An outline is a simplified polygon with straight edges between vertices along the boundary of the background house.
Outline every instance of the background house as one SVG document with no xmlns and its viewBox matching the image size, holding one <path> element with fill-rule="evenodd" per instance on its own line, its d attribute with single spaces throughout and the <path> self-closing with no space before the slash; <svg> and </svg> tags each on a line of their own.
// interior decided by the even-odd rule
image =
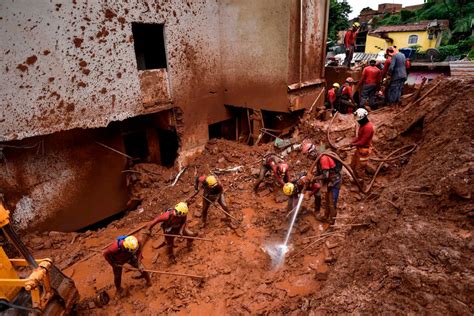
<svg viewBox="0 0 474 316">
<path fill-rule="evenodd" d="M 415 46 L 419 47 L 420 51 L 425 51 L 430 48 L 437 48 L 440 44 L 442 32 L 448 29 L 449 24 L 449 20 L 435 20 L 431 21 L 422 21 L 417 23 L 413 23 L 401 25 L 382 26 L 368 33 L 365 46 L 365 53 L 377 53 L 389 47 L 394 45 L 400 48 Z"/>
</svg>

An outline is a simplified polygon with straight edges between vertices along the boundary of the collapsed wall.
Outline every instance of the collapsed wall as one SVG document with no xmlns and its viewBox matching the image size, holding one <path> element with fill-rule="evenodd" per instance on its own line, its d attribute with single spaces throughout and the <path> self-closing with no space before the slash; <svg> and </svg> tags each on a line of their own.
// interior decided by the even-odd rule
<svg viewBox="0 0 474 316">
<path fill-rule="evenodd" d="M 370 229 L 354 229 L 342 246 L 337 263 L 321 293 L 309 297 L 315 310 L 338 313 L 414 313 L 472 314 L 474 297 L 472 290 L 474 282 L 472 253 L 474 249 L 472 212 L 474 205 L 473 200 L 473 119 L 474 79 L 459 80 L 444 79 L 437 88 L 419 104 L 411 107 L 384 127 L 379 127 L 376 133 L 388 135 L 394 131 L 400 133 L 397 138 L 380 146 L 391 146 L 411 140 L 418 140 L 419 147 L 403 168 L 398 178 L 369 200 L 364 208 L 356 209 L 354 222 L 371 222 Z"/>
</svg>

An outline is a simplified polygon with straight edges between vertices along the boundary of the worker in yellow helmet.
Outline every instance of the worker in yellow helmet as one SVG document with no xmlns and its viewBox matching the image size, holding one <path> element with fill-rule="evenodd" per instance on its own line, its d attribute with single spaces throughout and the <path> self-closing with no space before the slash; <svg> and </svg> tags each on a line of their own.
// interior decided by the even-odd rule
<svg viewBox="0 0 474 316">
<path fill-rule="evenodd" d="M 145 279 L 147 286 L 151 286 L 151 280 L 149 274 L 143 270 L 146 270 L 141 262 L 141 249 L 139 240 L 134 236 L 123 235 L 116 238 L 116 240 L 105 250 L 103 254 L 108 263 L 112 266 L 114 277 L 114 282 L 118 296 L 124 296 L 126 293 L 121 286 L 122 271 L 122 267 L 124 264 L 128 264 L 135 268 L 139 269 L 141 272 L 141 277 Z"/>
<path fill-rule="evenodd" d="M 345 55 L 346 53 L 345 59 L 343 63 L 343 65 L 349 68 L 350 68 L 354 53 L 356 44 L 356 39 L 358 32 L 360 28 L 360 23 L 358 22 L 354 22 L 351 28 L 347 31 L 346 32 L 344 37 Z"/>
<path fill-rule="evenodd" d="M 203 195 L 202 218 L 202 225 L 205 226 L 207 225 L 207 219 L 208 211 L 210 204 L 215 202 L 219 203 L 223 210 L 230 214 L 230 212 L 225 201 L 223 186 L 218 182 L 217 178 L 213 175 L 205 175 L 198 177 L 196 177 L 194 186 L 196 194 L 202 186 L 203 190 Z M 229 216 L 227 217 L 229 225 L 231 224 Z"/>
<path fill-rule="evenodd" d="M 186 226 L 188 212 L 189 210 L 186 202 L 180 202 L 173 208 L 169 208 L 162 214 L 158 216 L 148 224 L 143 233 L 145 242 L 148 239 L 154 226 L 160 222 L 164 233 L 168 235 L 178 235 L 194 237 L 198 235 L 189 230 Z M 169 262 L 172 264 L 176 263 L 176 259 L 174 255 L 174 236 L 165 236 L 165 241 Z M 192 250 L 192 239 L 187 239 L 187 244 L 188 250 Z"/>
</svg>

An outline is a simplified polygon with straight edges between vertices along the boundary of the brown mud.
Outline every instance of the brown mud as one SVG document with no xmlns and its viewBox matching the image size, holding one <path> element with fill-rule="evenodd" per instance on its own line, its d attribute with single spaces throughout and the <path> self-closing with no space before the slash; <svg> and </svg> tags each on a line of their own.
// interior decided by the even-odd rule
<svg viewBox="0 0 474 316">
<path fill-rule="evenodd" d="M 127 175 L 132 192 L 131 200 L 138 200 L 142 203 L 136 210 L 98 230 L 81 233 L 57 233 L 31 234 L 24 239 L 34 251 L 36 257 L 51 256 L 60 268 L 74 279 L 82 298 L 79 314 L 201 315 L 280 314 L 304 315 L 314 313 L 411 313 L 473 314 L 474 296 L 472 217 L 473 207 L 472 197 L 473 151 L 472 147 L 473 81 L 444 79 L 440 86 L 416 106 L 378 110 L 369 115 L 377 128 L 374 144 L 377 157 L 382 157 L 405 144 L 418 143 L 418 149 L 414 153 L 399 160 L 386 163 L 371 192 L 367 195 L 361 195 L 345 173 L 339 201 L 339 210 L 333 235 L 312 246 L 300 255 L 295 255 L 314 240 L 306 237 L 317 236 L 328 230 L 327 224 L 317 222 L 312 213 L 312 201 L 306 198 L 290 241 L 291 248 L 282 267 L 275 269 L 264 249 L 265 245 L 282 243 L 290 220 L 286 216 L 286 198 L 267 181 L 256 197 L 252 189 L 263 153 L 274 150 L 272 144 L 251 147 L 234 142 L 215 140 L 209 142 L 204 152 L 193 160 L 175 186 L 170 187 L 178 171 L 151 164 L 139 164 Z M 229 227 L 222 212 L 211 206 L 207 227 L 200 230 L 200 194 L 190 207 L 189 228 L 214 242 L 195 241 L 192 251 L 187 251 L 184 240 L 176 243 L 177 264 L 169 266 L 164 248 L 155 249 L 164 238 L 156 235 L 144 247 L 144 265 L 149 269 L 188 273 L 206 276 L 204 280 L 153 274 L 153 285 L 147 289 L 143 280 L 133 278 L 137 272 L 125 272 L 122 283 L 129 291 L 129 295 L 121 300 L 115 295 L 112 271 L 101 255 L 101 249 L 119 235 L 138 227 L 192 194 L 194 177 L 214 170 L 230 168 L 243 165 L 243 171 L 217 174 L 225 189 L 226 198 L 232 214 L 242 221 L 236 229 Z M 301 139 L 308 137 L 317 142 L 326 142 L 325 134 L 328 123 L 306 118 L 300 125 L 297 136 Z M 331 137 L 338 145 L 347 143 L 354 134 L 352 117 L 340 115 L 333 123 Z M 292 153 L 289 157 L 292 175 L 307 170 L 311 162 L 299 153 Z M 97 308 L 89 301 L 101 290 L 107 290 L 112 301 L 105 307 Z M 367 168 L 368 178 L 375 168 L 375 162 Z M 348 162 L 351 154 L 341 153 Z"/>
</svg>

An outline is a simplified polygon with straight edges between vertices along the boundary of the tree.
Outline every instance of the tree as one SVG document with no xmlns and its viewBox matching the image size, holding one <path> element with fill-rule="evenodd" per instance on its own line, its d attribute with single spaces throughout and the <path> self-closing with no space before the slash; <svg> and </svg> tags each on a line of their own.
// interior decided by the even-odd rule
<svg viewBox="0 0 474 316">
<path fill-rule="evenodd" d="M 347 29 L 349 26 L 348 14 L 352 12 L 352 8 L 350 6 L 347 2 L 339 2 L 336 0 L 331 0 L 330 3 L 329 17 L 328 26 L 328 39 L 335 42 L 338 38 L 338 32 Z"/>
</svg>

